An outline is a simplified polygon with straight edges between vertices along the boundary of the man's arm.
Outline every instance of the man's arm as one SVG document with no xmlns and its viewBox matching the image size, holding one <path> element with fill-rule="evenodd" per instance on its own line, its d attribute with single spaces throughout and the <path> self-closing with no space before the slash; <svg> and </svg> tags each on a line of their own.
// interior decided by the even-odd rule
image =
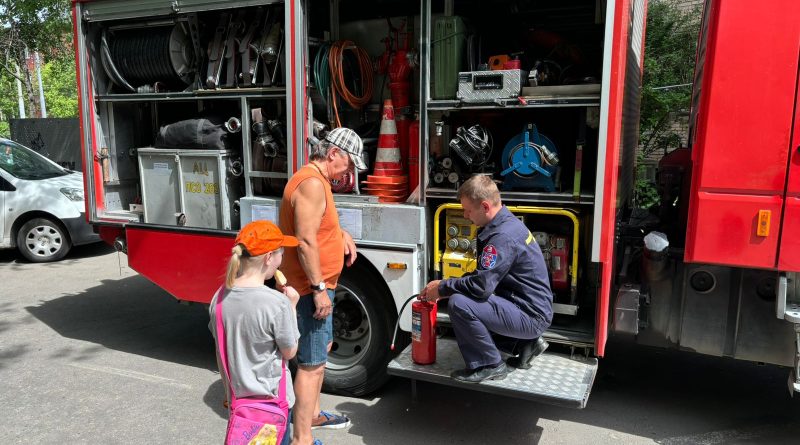
<svg viewBox="0 0 800 445">
<path fill-rule="evenodd" d="M 448 296 L 454 293 L 459 293 L 479 299 L 485 299 L 492 295 L 500 281 L 506 276 L 513 266 L 516 260 L 516 252 L 511 241 L 503 234 L 498 234 L 488 241 L 482 252 L 478 252 L 477 262 L 484 267 L 476 269 L 474 273 L 457 278 L 452 278 L 441 281 L 438 286 L 439 293 L 443 296 Z"/>
<path fill-rule="evenodd" d="M 354 241 L 351 235 L 346 231 L 342 229 L 342 232 L 344 240 L 344 247 L 345 263 L 347 267 L 351 267 L 357 258 L 356 246 Z"/>
<path fill-rule="evenodd" d="M 324 185 L 317 179 L 311 178 L 300 183 L 291 200 L 295 215 L 295 235 L 300 243 L 297 248 L 299 261 L 310 282 L 316 284 L 323 281 L 317 237 L 326 206 Z M 331 306 L 327 291 L 314 291 L 314 300 L 316 308 L 315 318 L 324 319 L 331 311 Z"/>
</svg>

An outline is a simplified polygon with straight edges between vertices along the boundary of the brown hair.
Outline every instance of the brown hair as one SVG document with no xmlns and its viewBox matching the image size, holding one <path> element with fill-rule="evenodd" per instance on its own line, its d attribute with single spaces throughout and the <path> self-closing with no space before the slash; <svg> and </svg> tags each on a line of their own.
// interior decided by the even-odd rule
<svg viewBox="0 0 800 445">
<path fill-rule="evenodd" d="M 477 175 L 470 178 L 459 187 L 457 194 L 458 199 L 466 198 L 475 203 L 479 203 L 483 201 L 487 201 L 494 206 L 500 205 L 501 201 L 500 193 L 496 185 L 490 176 L 486 175 Z"/>
</svg>

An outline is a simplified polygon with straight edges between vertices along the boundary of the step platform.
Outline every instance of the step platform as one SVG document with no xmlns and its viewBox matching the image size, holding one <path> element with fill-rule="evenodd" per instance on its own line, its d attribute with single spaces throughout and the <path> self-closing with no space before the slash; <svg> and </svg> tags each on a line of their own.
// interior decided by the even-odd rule
<svg viewBox="0 0 800 445">
<path fill-rule="evenodd" d="M 465 383 L 454 379 L 449 375 L 455 370 L 466 367 L 454 338 L 437 338 L 437 361 L 431 365 L 417 365 L 411 359 L 411 345 L 388 364 L 388 374 L 412 379 L 530 400 L 545 403 L 576 408 L 585 408 L 594 380 L 598 365 L 597 358 L 573 357 L 565 354 L 546 352 L 535 359 L 530 370 L 515 369 L 502 380 L 489 380 L 479 383 Z"/>
</svg>

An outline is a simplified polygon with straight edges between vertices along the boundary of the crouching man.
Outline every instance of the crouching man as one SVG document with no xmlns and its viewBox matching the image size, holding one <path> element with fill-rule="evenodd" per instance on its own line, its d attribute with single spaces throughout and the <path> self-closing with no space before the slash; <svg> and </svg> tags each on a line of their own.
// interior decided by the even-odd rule
<svg viewBox="0 0 800 445">
<path fill-rule="evenodd" d="M 529 369 L 532 360 L 548 347 L 541 335 L 552 323 L 552 294 L 549 283 L 549 276 L 541 250 L 528 228 L 502 204 L 498 188 L 490 177 L 481 175 L 470 178 L 458 189 L 458 196 L 464 211 L 464 216 L 479 228 L 477 235 L 477 269 L 464 277 L 430 281 L 420 293 L 419 300 L 434 302 L 441 298 L 448 298 L 449 315 L 456 338 L 467 368 L 453 372 L 452 377 L 461 381 L 475 383 L 488 379 L 503 379 L 511 370 L 503 361 L 491 334 L 519 340 L 519 355 L 508 359 L 508 365 L 517 368 Z"/>
</svg>

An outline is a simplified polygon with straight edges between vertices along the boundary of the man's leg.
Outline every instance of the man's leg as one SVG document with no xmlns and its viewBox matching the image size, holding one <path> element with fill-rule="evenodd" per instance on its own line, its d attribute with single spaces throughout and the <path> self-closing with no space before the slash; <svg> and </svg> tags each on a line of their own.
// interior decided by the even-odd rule
<svg viewBox="0 0 800 445">
<path fill-rule="evenodd" d="M 298 368 L 294 383 L 296 399 L 294 410 L 293 445 L 310 445 L 313 440 L 311 433 L 312 422 L 318 413 L 319 396 L 327 357 L 325 346 L 330 340 L 332 333 L 331 316 L 322 321 L 313 318 L 315 308 L 313 297 L 310 293 L 301 297 L 297 305 L 298 328 L 301 334 L 297 354 Z"/>
<path fill-rule="evenodd" d="M 311 432 L 312 421 L 318 412 L 318 408 L 315 408 L 315 403 L 318 403 L 319 395 L 318 389 L 320 386 L 324 376 L 324 363 L 322 364 L 308 367 L 304 366 L 298 366 L 295 381 L 295 390 L 296 400 L 293 412 L 294 417 L 293 440 L 292 445 L 308 445 L 312 443 L 313 439 Z"/>
<path fill-rule="evenodd" d="M 350 420 L 347 416 L 334 414 L 329 412 L 322 411 L 320 402 L 322 385 L 324 381 L 324 371 L 323 378 L 319 379 L 315 404 L 314 418 L 312 420 L 312 428 L 340 429 L 350 426 Z M 326 361 L 331 349 L 333 337 L 332 324 L 332 314 L 327 319 L 327 326 L 323 337 L 320 344 L 326 345 L 324 355 Z M 335 292 L 329 289 L 328 292 L 332 302 L 335 296 Z"/>
<path fill-rule="evenodd" d="M 494 295 L 485 300 L 479 300 L 460 294 L 455 294 L 450 297 L 448 304 L 450 317 L 458 343 L 468 369 L 475 369 L 485 366 L 496 365 L 501 362 L 501 356 L 491 336 L 494 333 L 509 337 L 529 339 L 538 337 L 541 333 L 541 328 L 534 318 L 521 311 L 518 307 L 508 300 Z"/>
<path fill-rule="evenodd" d="M 454 294 L 449 297 L 448 306 L 450 319 L 458 345 L 468 369 L 476 369 L 484 366 L 497 365 L 502 359 L 492 339 L 491 334 L 484 323 L 476 314 L 482 314 L 484 309 L 489 307 L 486 302 L 480 302 L 462 294 Z"/>
</svg>

